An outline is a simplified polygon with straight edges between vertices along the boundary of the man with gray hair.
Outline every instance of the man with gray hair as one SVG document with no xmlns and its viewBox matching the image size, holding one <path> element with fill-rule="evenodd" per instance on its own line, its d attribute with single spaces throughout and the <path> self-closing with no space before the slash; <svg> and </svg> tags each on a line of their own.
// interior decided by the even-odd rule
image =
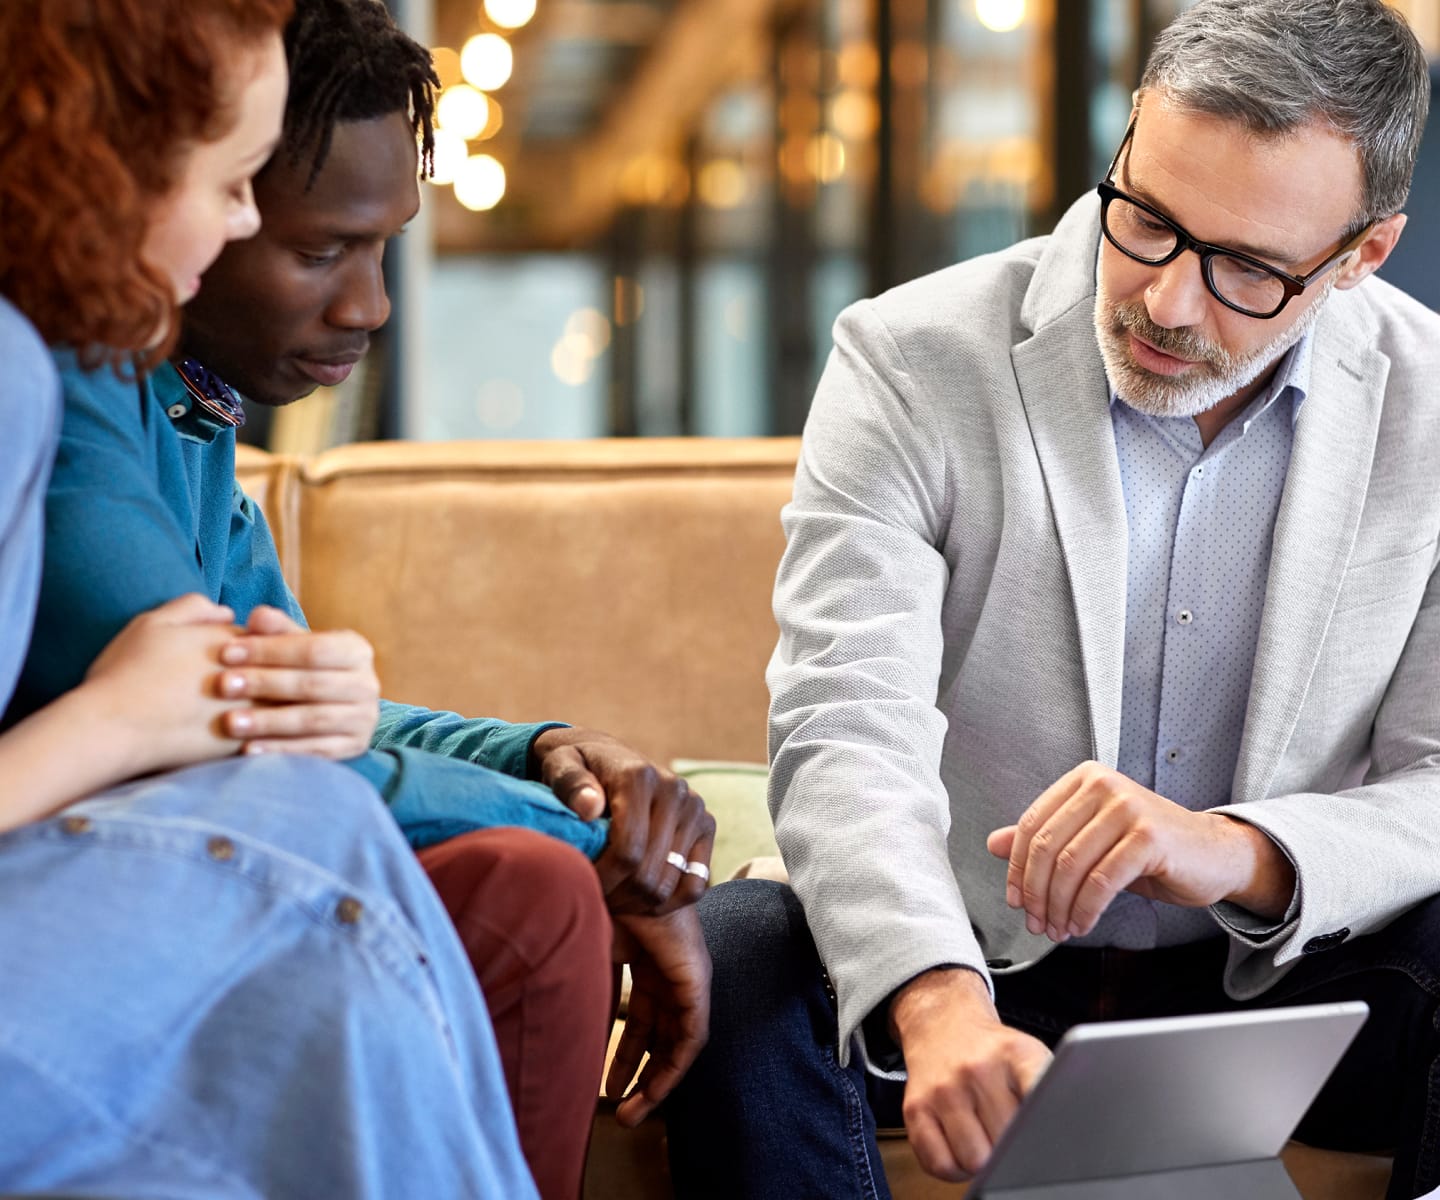
<svg viewBox="0 0 1440 1200">
<path fill-rule="evenodd" d="M 746 880 L 714 889 L 701 906 L 715 967 L 710 1045 L 669 1108 L 672 1166 L 681 1196 L 886 1197 L 874 1127 L 903 1122 L 923 1167 L 956 1180 L 980 1167 L 1065 1028 L 1082 1021 L 1363 998 L 1373 1015 L 1298 1130 L 1312 1144 L 1396 1153 L 1391 1197 L 1412 1197 L 1440 1185 L 1440 831 L 1440 402 L 1440 318 L 1372 276 L 1393 251 L 1429 97 L 1425 57 L 1403 20 L 1379 0 L 1198 0 L 1159 38 L 1107 177 L 1045 237 L 939 272 L 844 312 L 806 429 L 774 604 L 781 636 L 771 667 L 771 807 L 792 886 Z"/>
</svg>

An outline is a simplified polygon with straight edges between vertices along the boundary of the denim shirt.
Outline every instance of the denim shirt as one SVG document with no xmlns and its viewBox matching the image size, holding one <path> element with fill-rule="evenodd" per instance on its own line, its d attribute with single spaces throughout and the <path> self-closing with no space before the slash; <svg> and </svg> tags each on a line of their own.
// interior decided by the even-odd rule
<svg viewBox="0 0 1440 1200">
<path fill-rule="evenodd" d="M 49 355 L 38 334 L 10 303 L 0 296 L 0 420 L 4 427 L 3 453 L 0 457 L 0 706 L 8 702 L 18 674 L 35 611 L 40 572 L 39 546 L 42 536 L 44 501 L 60 419 L 60 386 Z"/>
</svg>

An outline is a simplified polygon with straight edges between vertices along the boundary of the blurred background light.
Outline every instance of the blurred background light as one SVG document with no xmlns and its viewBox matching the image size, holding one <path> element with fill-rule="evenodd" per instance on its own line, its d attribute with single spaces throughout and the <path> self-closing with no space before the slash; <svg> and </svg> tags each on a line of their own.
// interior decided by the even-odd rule
<svg viewBox="0 0 1440 1200">
<path fill-rule="evenodd" d="M 513 69 L 513 52 L 508 42 L 497 33 L 482 33 L 470 38 L 463 46 L 460 56 L 461 68 L 465 80 L 475 88 L 486 92 L 500 89 L 509 79 Z"/>
<path fill-rule="evenodd" d="M 492 97 L 487 97 L 488 103 L 488 114 L 486 124 L 473 140 L 488 140 L 496 136 L 502 129 L 504 122 L 504 114 L 501 104 Z"/>
<path fill-rule="evenodd" d="M 458 133 L 446 128 L 437 128 L 434 133 L 434 172 L 430 181 L 437 185 L 447 185 L 453 183 L 457 172 L 468 156 L 468 152 L 465 138 Z"/>
<path fill-rule="evenodd" d="M 453 185 L 457 200 L 466 208 L 476 212 L 487 211 L 495 207 L 505 194 L 507 182 L 504 167 L 491 155 L 482 154 L 469 157 L 457 170 Z"/>
<path fill-rule="evenodd" d="M 566 333 L 555 345 L 551 354 L 551 366 L 556 377 L 563 383 L 573 386 L 580 386 L 588 381 L 593 370 L 594 357 L 590 352 L 589 341 L 582 335 Z"/>
<path fill-rule="evenodd" d="M 826 132 L 811 138 L 805 147 L 805 165 L 808 172 L 818 183 L 827 184 L 837 181 L 844 175 L 846 167 L 846 153 L 843 143 L 833 134 Z"/>
<path fill-rule="evenodd" d="M 468 141 L 478 136 L 487 125 L 489 118 L 489 99 L 481 92 L 463 83 L 446 89 L 441 95 L 437 105 L 436 116 L 440 128 Z"/>
<path fill-rule="evenodd" d="M 442 89 L 462 82 L 463 78 L 461 70 L 459 54 L 454 50 L 445 46 L 439 46 L 432 50 L 433 63 Z"/>
<path fill-rule="evenodd" d="M 1018 28 L 1024 21 L 1026 13 L 1026 0 L 975 0 L 975 10 L 977 18 L 984 27 L 993 32 L 1009 32 Z"/>
<path fill-rule="evenodd" d="M 748 189 L 746 174 L 742 166 L 731 158 L 714 159 L 706 164 L 698 172 L 697 187 L 701 201 L 710 207 L 724 209 L 737 207 L 746 197 Z"/>
<path fill-rule="evenodd" d="M 483 11 L 490 21 L 501 28 L 513 30 L 524 26 L 534 17 L 536 10 L 536 0 L 484 0 Z"/>
<path fill-rule="evenodd" d="M 565 337 L 578 339 L 584 344 L 590 357 L 597 357 L 607 349 L 611 341 L 612 333 L 610 321 L 597 308 L 585 307 L 574 312 L 567 320 L 565 328 Z"/>
</svg>

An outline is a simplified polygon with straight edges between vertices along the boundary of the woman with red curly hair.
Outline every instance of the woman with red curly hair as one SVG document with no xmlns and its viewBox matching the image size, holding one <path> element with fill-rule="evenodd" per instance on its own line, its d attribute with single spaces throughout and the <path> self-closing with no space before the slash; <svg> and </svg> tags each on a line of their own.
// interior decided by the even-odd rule
<svg viewBox="0 0 1440 1200">
<path fill-rule="evenodd" d="M 379 799 L 354 773 L 306 756 L 237 757 L 218 720 L 234 704 L 217 696 L 218 651 L 238 634 L 227 610 L 192 595 L 136 620 L 118 635 L 79 687 L 0 735 L 0 939 L 6 967 L 0 994 L 0 1190 L 167 1197 L 436 1196 L 532 1197 L 483 1004 L 445 913 Z M 162 358 L 178 327 L 178 309 L 225 242 L 259 227 L 249 183 L 278 138 L 286 82 L 279 33 L 289 0 L 5 0 L 0 12 L 0 388 L 0 704 L 11 692 L 34 612 L 45 489 L 58 421 L 59 390 L 47 340 L 120 371 L 140 371 Z"/>
</svg>

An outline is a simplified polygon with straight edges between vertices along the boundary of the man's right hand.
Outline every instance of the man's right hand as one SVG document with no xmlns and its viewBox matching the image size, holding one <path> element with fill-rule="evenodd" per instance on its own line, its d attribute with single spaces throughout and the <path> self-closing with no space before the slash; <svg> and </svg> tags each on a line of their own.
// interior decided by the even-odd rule
<svg viewBox="0 0 1440 1200">
<path fill-rule="evenodd" d="M 635 914 L 659 916 L 696 903 L 704 891 L 715 834 L 715 820 L 683 777 L 655 764 L 611 735 L 582 728 L 557 727 L 543 731 L 532 743 L 532 773 L 585 821 L 609 814 L 612 823 L 608 842 L 596 865 L 612 916 Z"/>
<path fill-rule="evenodd" d="M 1022 1100 L 1051 1060 L 1050 1050 L 1037 1039 L 1004 1025 L 994 1007 L 985 982 L 977 972 L 964 968 L 943 968 L 923 973 L 899 991 L 890 1008 L 890 1028 L 904 1055 L 908 1075 L 903 1104 L 905 1126 L 919 1163 L 929 1174 L 957 1183 L 974 1174 L 983 1164 Z"/>
</svg>

